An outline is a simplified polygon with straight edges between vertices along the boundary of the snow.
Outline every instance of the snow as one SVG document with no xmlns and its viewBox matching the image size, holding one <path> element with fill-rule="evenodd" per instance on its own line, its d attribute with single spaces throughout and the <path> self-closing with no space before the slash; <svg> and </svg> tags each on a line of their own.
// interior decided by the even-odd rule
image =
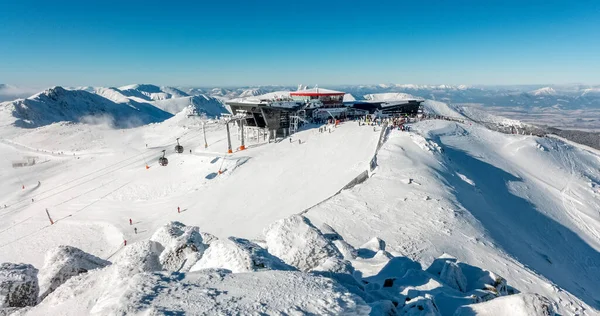
<svg viewBox="0 0 600 316">
<path fill-rule="evenodd" d="M 266 242 L 269 252 L 278 257 L 288 264 L 293 266 L 302 271 L 308 271 L 314 269 L 330 257 L 334 257 L 341 258 L 342 256 L 338 249 L 328 240 L 322 234 L 307 218 L 299 215 L 294 215 L 276 222 L 266 228 L 264 233 Z"/>
<path fill-rule="evenodd" d="M 510 316 L 549 316 L 554 315 L 555 312 L 550 301 L 546 298 L 536 294 L 518 294 L 500 298 L 487 302 L 469 305 L 462 307 L 455 312 L 454 316 Z"/>
<path fill-rule="evenodd" d="M 467 288 L 467 280 L 462 271 L 460 267 L 454 262 L 446 261 L 440 273 L 440 280 L 457 290 L 462 292 L 466 292 Z"/>
<path fill-rule="evenodd" d="M 194 114 L 201 115 L 205 115 L 213 118 L 222 114 L 227 113 L 227 111 L 223 103 L 219 100 L 215 98 L 204 95 L 193 96 L 176 98 L 172 98 L 164 100 L 153 101 L 152 104 L 158 108 L 163 110 L 172 114 L 176 114 L 190 107 Z"/>
<path fill-rule="evenodd" d="M 106 123 L 120 127 L 132 127 L 150 123 L 163 121 L 172 115 L 152 106 L 141 104 L 138 109 L 127 104 L 116 103 L 101 96 L 80 90 L 66 90 L 61 87 L 54 87 L 26 99 L 1 104 L 5 109 L 2 114 L 9 111 L 15 119 L 14 124 L 20 127 L 33 128 L 63 121 L 84 122 L 95 124 Z"/>
<path fill-rule="evenodd" d="M 315 87 L 315 88 L 306 89 L 295 91 L 290 92 L 290 95 L 295 95 L 314 94 L 316 93 L 321 94 L 337 94 L 341 95 L 345 93 L 344 92 L 328 89 Z"/>
<path fill-rule="evenodd" d="M 160 314 L 183 314 L 198 315 L 215 314 L 219 315 L 236 314 L 298 314 L 337 315 L 341 314 L 368 315 L 369 307 L 360 299 L 329 279 L 290 271 L 268 271 L 232 274 L 216 270 L 206 270 L 185 274 L 143 273 L 123 280 L 109 279 L 106 283 L 120 286 L 112 290 L 100 291 L 88 285 L 95 285 L 103 277 L 112 277 L 110 268 L 85 279 L 69 281 L 68 288 L 61 288 L 50 296 L 51 300 L 45 301 L 29 311 L 28 315 L 94 315 L 139 314 L 153 315 Z"/>
<path fill-rule="evenodd" d="M 441 315 L 431 295 L 422 296 L 416 297 L 408 301 L 399 314 L 410 316 L 410 315 L 429 316 L 441 316 Z"/>
<path fill-rule="evenodd" d="M 407 297 L 431 310 L 433 302 L 442 315 L 450 315 L 462 305 L 485 306 L 483 301 L 502 305 L 493 309 L 505 310 L 524 293 L 539 293 L 560 315 L 595 315 L 599 309 L 600 255 L 600 159 L 598 153 L 554 138 L 499 134 L 471 121 L 463 115 L 503 123 L 499 118 L 475 114 L 438 101 L 424 101 L 427 112 L 459 118 L 467 123 L 432 120 L 411 124 L 411 132 L 391 131 L 377 154 L 377 166 L 362 184 L 340 190 L 370 167 L 381 131 L 346 121 L 329 133 L 318 133 L 318 125 L 309 125 L 288 140 L 270 143 L 253 138 L 245 143 L 248 149 L 228 155 L 223 123 L 187 116 L 187 108 L 166 119 L 124 130 L 80 119 L 99 107 L 111 113 L 148 113 L 142 107 L 157 103 L 141 92 L 90 88 L 94 93 L 83 91 L 47 92 L 27 100 L 3 103 L 0 109 L 0 152 L 5 159 L 2 166 L 0 206 L 0 261 L 25 262 L 41 268 L 45 251 L 64 244 L 76 247 L 113 265 L 71 277 L 39 305 L 23 312 L 35 315 L 69 314 L 74 315 L 181 311 L 189 313 L 277 313 L 310 312 L 318 314 L 367 313 L 368 305 L 383 312 L 396 302 L 400 313 Z M 149 240 L 154 232 L 173 220 L 187 225 L 182 234 Z M 11 169 L 10 162 L 37 155 L 39 163 L 29 167 Z M 277 259 L 302 271 L 263 270 Z M 170 162 L 166 168 L 156 165 L 163 148 Z M 172 153 L 177 136 L 186 150 L 181 154 Z M 185 272 L 204 259 L 208 267 L 192 272 Z M 239 146 L 238 130 L 232 127 L 233 148 Z M 14 117 L 15 106 L 32 105 Z M 46 207 L 56 223 L 51 226 L 45 211 Z M 19 119 L 28 124 L 26 129 L 14 124 Z M 201 129 L 205 122 L 207 149 Z M 214 271 L 220 267 L 237 272 Z M 456 258 L 440 258 L 444 252 Z M 214 301 L 233 303 L 215 306 Z M 170 97 L 172 104 L 183 101 Z M 64 113 L 56 110 L 65 105 Z"/>
<path fill-rule="evenodd" d="M 388 102 L 406 100 L 414 100 L 421 99 L 410 94 L 397 92 L 389 92 L 391 93 L 386 93 L 368 94 L 363 96 L 366 100 L 377 101 L 384 101 Z"/>
<path fill-rule="evenodd" d="M 444 121 L 427 121 L 413 125 L 414 134 L 393 131 L 378 155 L 378 167 L 368 181 L 318 205 L 305 214 L 314 224 L 327 223 L 352 245 L 360 245 L 375 235 L 386 241 L 386 251 L 405 255 L 427 266 L 442 253 L 451 253 L 464 262 L 474 263 L 504 277 L 496 280 L 497 274 L 484 271 L 467 271 L 459 264 L 467 280 L 467 291 L 485 287 L 497 292 L 508 291 L 503 280 L 512 280 L 511 286 L 525 292 L 535 292 L 549 298 L 562 314 L 592 313 L 597 306 L 597 270 L 600 228 L 593 215 L 598 206 L 598 195 L 587 188 L 599 179 L 597 155 L 554 140 L 525 136 L 503 135 L 478 126 Z M 431 151 L 423 141 L 436 143 L 443 151 Z M 353 263 L 358 270 L 370 269 L 366 263 Z M 540 140 L 548 151 L 540 152 L 536 146 Z"/>
<path fill-rule="evenodd" d="M 544 87 L 530 92 L 528 93 L 535 96 L 556 95 L 558 93 L 551 87 Z"/>
<path fill-rule="evenodd" d="M 206 269 L 216 268 L 229 270 L 234 273 L 251 272 L 262 270 L 295 270 L 294 268 L 287 265 L 278 258 L 273 256 L 260 246 L 250 241 L 239 238 L 230 237 L 224 240 L 218 240 L 213 242 L 197 264 L 193 266 L 190 271 L 196 271 Z"/>
<path fill-rule="evenodd" d="M 179 222 L 171 222 L 157 230 L 149 240 L 159 242 L 164 249 L 160 254 L 160 262 L 164 270 L 173 271 L 189 271 L 192 266 L 201 258 L 206 248 L 198 227 L 194 227 L 186 226 Z"/>
</svg>

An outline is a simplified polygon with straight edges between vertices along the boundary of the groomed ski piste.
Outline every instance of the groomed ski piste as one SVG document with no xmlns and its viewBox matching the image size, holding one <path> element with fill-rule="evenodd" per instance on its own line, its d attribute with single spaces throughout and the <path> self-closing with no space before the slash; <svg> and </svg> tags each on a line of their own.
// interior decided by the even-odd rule
<svg viewBox="0 0 600 316">
<path fill-rule="evenodd" d="M 0 263 L 0 309 L 17 315 L 216 314 L 483 315 L 598 315 L 600 306 L 600 153 L 556 138 L 501 134 L 472 122 L 443 102 L 425 101 L 425 111 L 465 121 L 427 120 L 410 124 L 410 133 L 378 126 L 362 126 L 352 121 L 318 131 L 323 126 L 309 125 L 292 136 L 270 143 L 260 136 L 246 141 L 247 149 L 228 154 L 224 124 L 192 116 L 187 108 L 166 120 L 125 129 L 98 123 L 55 122 L 34 128 L 19 128 L 7 108 L 0 110 L 0 151 L 3 157 L 0 205 Z M 11 169 L 11 162 L 36 156 L 36 165 Z M 173 153 L 176 137 L 185 148 L 182 154 Z M 346 186 L 366 172 L 369 178 L 353 186 Z M 164 149 L 169 165 L 157 164 Z M 239 147 L 239 137 L 234 127 L 231 141 Z"/>
</svg>

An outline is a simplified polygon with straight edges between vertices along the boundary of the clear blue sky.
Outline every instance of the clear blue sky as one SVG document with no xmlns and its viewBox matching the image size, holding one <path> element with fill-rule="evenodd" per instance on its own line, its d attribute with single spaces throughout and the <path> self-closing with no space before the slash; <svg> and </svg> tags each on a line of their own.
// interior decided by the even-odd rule
<svg viewBox="0 0 600 316">
<path fill-rule="evenodd" d="M 174 1 L 53 1 L 3 0 L 0 4 L 0 83 L 36 86 L 59 85 L 91 85 L 116 86 L 131 83 L 152 83 L 166 85 L 343 84 L 371 83 L 475 84 L 600 83 L 600 0 L 521 0 L 485 0 L 363 1 L 356 3 L 349 1 L 230 1 L 224 0 L 180 2 Z"/>
</svg>

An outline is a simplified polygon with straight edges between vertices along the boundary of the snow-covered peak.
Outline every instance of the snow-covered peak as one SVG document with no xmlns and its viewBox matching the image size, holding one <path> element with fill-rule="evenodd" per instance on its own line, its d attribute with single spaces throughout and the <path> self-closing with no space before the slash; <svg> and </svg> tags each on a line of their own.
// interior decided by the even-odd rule
<svg viewBox="0 0 600 316">
<path fill-rule="evenodd" d="M 260 88 L 251 88 L 253 89 L 248 89 L 243 91 L 239 96 L 241 98 L 256 96 L 265 94 L 267 92 Z"/>
<path fill-rule="evenodd" d="M 9 115 L 16 119 L 15 125 L 28 128 L 41 126 L 63 121 L 73 122 L 104 123 L 121 127 L 131 127 L 149 123 L 162 121 L 170 117 L 171 115 L 149 104 L 136 102 L 135 106 L 127 103 L 118 103 L 101 95 L 81 90 L 68 90 L 59 86 L 55 86 L 23 100 L 18 100 L 5 104 L 11 110 Z M 117 91 L 107 89 L 102 91 L 116 99 L 124 101 Z"/>
<path fill-rule="evenodd" d="M 188 94 L 176 88 L 170 87 L 165 86 L 161 87 L 155 85 L 147 84 L 134 84 L 120 87 L 119 89 L 124 94 L 128 96 L 137 97 L 151 101 L 162 100 L 189 96 Z"/>
<path fill-rule="evenodd" d="M 554 88 L 550 87 L 545 87 L 535 90 L 529 92 L 530 95 L 537 96 L 543 96 L 556 95 L 557 93 Z"/>
<path fill-rule="evenodd" d="M 410 94 L 397 92 L 391 92 L 389 93 L 368 94 L 363 96 L 366 100 L 377 101 L 390 101 L 411 100 L 420 99 Z"/>
</svg>

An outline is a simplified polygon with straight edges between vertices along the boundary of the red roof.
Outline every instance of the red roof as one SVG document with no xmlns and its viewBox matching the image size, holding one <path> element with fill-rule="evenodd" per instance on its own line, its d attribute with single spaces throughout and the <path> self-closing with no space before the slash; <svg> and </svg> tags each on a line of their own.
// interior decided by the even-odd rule
<svg viewBox="0 0 600 316">
<path fill-rule="evenodd" d="M 342 96 L 346 93 L 344 92 L 320 88 L 313 88 L 311 89 L 302 90 L 291 92 L 290 91 L 290 96 Z"/>
</svg>

